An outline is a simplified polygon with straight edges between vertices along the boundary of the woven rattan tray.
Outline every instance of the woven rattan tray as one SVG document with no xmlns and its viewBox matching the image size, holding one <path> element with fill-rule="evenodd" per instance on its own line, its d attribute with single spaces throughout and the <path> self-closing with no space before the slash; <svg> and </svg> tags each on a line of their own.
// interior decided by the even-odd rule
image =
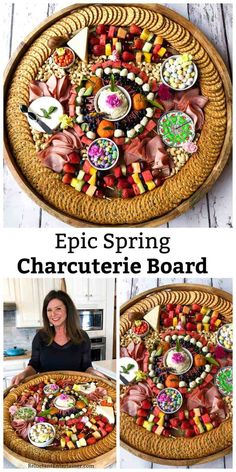
<svg viewBox="0 0 236 472">
<path fill-rule="evenodd" d="M 89 374 L 71 371 L 66 371 L 62 373 L 54 372 L 50 372 L 33 376 L 24 381 L 21 385 L 12 389 L 6 389 L 4 401 L 4 455 L 12 464 L 18 467 L 53 467 L 51 468 L 87 467 L 92 466 L 98 468 L 104 468 L 114 463 L 116 459 L 116 428 L 103 439 L 99 442 L 94 445 L 79 449 L 60 451 L 55 451 L 36 448 L 19 437 L 11 425 L 9 419 L 9 408 L 16 400 L 19 394 L 25 389 L 27 385 L 36 385 L 45 379 L 51 379 L 55 380 L 62 379 L 71 379 L 76 382 L 82 382 L 95 381 L 102 387 L 106 388 L 107 392 L 114 400 L 116 396 L 116 388 L 113 382 Z"/>
<path fill-rule="evenodd" d="M 120 225 L 155 226 L 165 223 L 186 211 L 199 201 L 219 177 L 227 161 L 231 146 L 231 85 L 227 69 L 218 53 L 202 32 L 186 19 L 164 6 L 151 4 L 126 6 L 108 5 L 100 5 L 84 6 L 80 4 L 67 7 L 46 20 L 23 41 L 10 61 L 5 74 L 5 115 L 6 120 L 5 155 L 9 168 L 18 182 L 31 198 L 50 213 L 69 224 L 77 226 L 106 225 Z M 117 198 L 111 200 L 91 198 L 62 183 L 58 175 L 43 166 L 37 158 L 29 127 L 25 117 L 20 113 L 18 107 L 19 103 L 28 104 L 28 84 L 35 78 L 38 69 L 51 53 L 46 43 L 50 37 L 57 35 L 69 35 L 87 25 L 94 25 L 98 23 L 103 23 L 126 26 L 135 23 L 163 36 L 179 53 L 190 51 L 199 70 L 201 92 L 210 99 L 205 109 L 205 121 L 198 144 L 198 151 L 175 176 L 169 179 L 160 187 L 134 198 L 125 200 Z"/>
<path fill-rule="evenodd" d="M 231 452 L 232 448 L 232 422 L 229 418 L 218 427 L 209 432 L 190 439 L 182 438 L 166 438 L 152 434 L 150 439 L 150 433 L 136 425 L 131 417 L 124 413 L 121 413 L 120 435 L 122 447 L 145 460 L 158 463 L 165 465 L 185 466 L 205 463 L 219 458 Z M 144 292 L 135 297 L 121 307 L 120 328 L 120 336 L 124 335 L 132 325 L 128 317 L 129 312 L 137 312 L 145 314 L 149 310 L 157 305 L 165 305 L 169 303 L 188 305 L 194 303 L 198 303 L 219 311 L 226 322 L 232 322 L 232 296 L 224 291 L 203 285 L 181 284 L 164 286 Z"/>
</svg>

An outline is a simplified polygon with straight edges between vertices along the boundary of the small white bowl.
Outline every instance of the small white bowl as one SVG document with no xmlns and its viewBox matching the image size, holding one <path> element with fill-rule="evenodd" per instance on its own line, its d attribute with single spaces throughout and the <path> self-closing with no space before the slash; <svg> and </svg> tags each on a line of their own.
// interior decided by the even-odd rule
<svg viewBox="0 0 236 472">
<path fill-rule="evenodd" d="M 223 328 L 223 327 L 227 327 L 228 328 L 233 327 L 232 323 L 228 323 L 223 325 L 218 329 L 217 334 L 217 339 L 218 345 L 222 347 L 225 351 L 230 352 L 232 352 L 233 348 L 233 347 L 232 345 L 232 349 L 225 348 L 223 344 L 220 342 L 219 337 Z"/>
<path fill-rule="evenodd" d="M 128 92 L 123 87 L 119 86 L 116 85 L 117 88 L 124 94 L 126 98 L 128 103 L 128 107 L 126 111 L 123 115 L 118 118 L 112 118 L 104 112 L 104 115 L 106 115 L 106 119 L 110 121 L 119 121 L 125 118 L 130 111 L 132 103 L 131 98 Z M 110 88 L 112 86 L 109 84 L 100 89 L 95 96 L 94 101 L 94 106 L 97 113 L 103 113 L 99 108 L 98 104 L 98 100 L 101 93 L 105 90 Z M 112 92 L 110 93 L 114 93 L 116 92 Z"/>
<path fill-rule="evenodd" d="M 174 346 L 167 351 L 166 352 L 163 357 L 163 363 L 165 367 L 171 369 L 172 373 L 178 376 L 186 373 L 190 370 L 193 364 L 193 357 L 191 353 L 188 349 L 180 347 L 182 352 L 183 350 L 188 357 L 189 359 L 189 365 L 185 369 L 178 373 L 174 368 L 170 368 L 166 363 L 168 354 L 173 351 L 175 350 Z"/>
<path fill-rule="evenodd" d="M 115 142 L 108 138 L 98 138 L 91 143 L 88 148 L 87 155 L 89 161 L 92 166 L 93 167 L 98 170 L 101 171 L 105 171 L 109 170 L 115 166 L 119 158 L 119 151 L 118 147 Z M 92 161 L 90 156 L 89 155 L 89 151 L 92 146 L 99 140 L 104 140 L 108 142 L 113 146 L 115 146 L 117 154 L 117 158 L 114 161 L 109 167 L 103 168 L 95 165 Z"/>
<path fill-rule="evenodd" d="M 198 70 L 196 65 L 193 61 L 193 64 L 195 75 L 194 79 L 192 84 L 180 89 L 172 86 L 167 82 L 166 82 L 163 74 L 166 66 L 166 63 L 171 59 L 177 59 L 175 58 L 182 56 L 180 55 L 174 55 L 172 56 L 171 56 L 164 61 L 161 67 L 160 76 L 161 74 L 161 79 L 162 83 L 170 88 L 175 91 L 179 91 L 179 92 L 187 90 L 193 87 L 197 80 L 198 76 Z"/>
<path fill-rule="evenodd" d="M 56 433 L 56 431 L 53 425 L 49 424 L 51 423 L 41 422 L 43 423 L 38 423 L 33 425 L 30 429 L 28 435 L 29 441 L 35 446 L 41 448 L 47 447 L 54 441 Z M 42 443 L 33 441 L 30 436 L 30 434 L 32 431 L 33 430 L 40 425 L 45 425 L 50 426 L 51 429 L 53 433 L 53 437 Z"/>
<path fill-rule="evenodd" d="M 168 414 L 173 414 L 177 412 L 182 406 L 183 402 L 183 398 L 181 393 L 176 389 L 171 387 L 167 387 L 167 388 L 162 389 L 159 393 L 157 397 L 157 405 L 158 407 L 163 413 Z M 179 406 L 171 411 L 167 411 L 161 407 L 158 398 L 163 394 L 167 394 L 168 391 L 171 391 L 171 393 L 175 393 L 180 398 L 180 402 Z"/>
<path fill-rule="evenodd" d="M 63 49 L 71 51 L 72 55 L 73 55 L 73 59 L 71 63 L 67 66 L 61 66 L 55 62 L 54 57 L 56 53 L 56 52 L 55 50 L 52 56 L 54 64 L 60 68 L 63 69 L 67 70 L 68 69 L 74 64 L 75 60 L 75 54 L 73 50 L 67 46 L 62 46 Z M 57 49 L 59 49 L 58 47 Z"/>
</svg>

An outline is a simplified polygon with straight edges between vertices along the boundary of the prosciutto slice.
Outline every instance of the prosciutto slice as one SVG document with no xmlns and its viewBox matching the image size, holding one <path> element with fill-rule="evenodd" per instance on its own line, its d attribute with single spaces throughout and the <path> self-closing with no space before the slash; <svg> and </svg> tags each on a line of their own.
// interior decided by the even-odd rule
<svg viewBox="0 0 236 472">
<path fill-rule="evenodd" d="M 151 398 L 152 394 L 152 392 L 148 385 L 144 383 L 140 382 L 138 384 L 128 387 L 124 395 L 121 399 L 121 410 L 131 416 L 136 416 L 137 414 L 138 409 L 141 407 L 141 403 L 143 400 Z"/>
<path fill-rule="evenodd" d="M 96 401 L 100 400 L 102 398 L 106 395 L 107 395 L 107 391 L 106 389 L 101 387 L 97 387 L 95 391 L 89 394 L 87 394 L 87 398 L 88 396 L 89 400 Z"/>
<path fill-rule="evenodd" d="M 28 437 L 28 433 L 32 425 L 33 424 L 29 423 L 22 419 L 14 419 L 12 422 L 12 426 L 21 437 L 25 439 Z"/>
<path fill-rule="evenodd" d="M 29 86 L 29 100 L 30 104 L 33 100 L 45 96 L 50 96 L 55 98 L 63 104 L 65 101 L 69 100 L 72 88 L 72 86 L 68 75 L 64 76 L 58 79 L 53 74 L 46 83 L 41 81 L 37 80 L 32 81 Z"/>
<path fill-rule="evenodd" d="M 37 153 L 44 166 L 48 167 L 58 173 L 62 171 L 64 164 L 69 161 L 68 155 L 76 149 L 80 149 L 81 143 L 78 135 L 75 130 L 71 129 L 72 130 L 64 130 L 61 132 L 59 132 L 49 138 L 48 143 L 49 144 L 47 148 Z"/>
<path fill-rule="evenodd" d="M 138 344 L 134 344 L 132 340 L 127 347 L 128 348 L 121 348 L 121 357 L 129 357 L 133 359 L 138 363 L 139 369 L 143 370 L 144 368 L 144 360 L 146 363 L 147 355 L 148 357 L 148 352 L 143 342 L 139 342 Z"/>
<path fill-rule="evenodd" d="M 204 123 L 204 114 L 202 110 L 208 102 L 208 98 L 198 94 L 200 93 L 199 88 L 193 88 L 193 89 L 175 94 L 174 102 L 175 108 L 182 111 L 187 113 L 193 120 L 196 128 L 196 130 L 200 130 Z"/>
</svg>

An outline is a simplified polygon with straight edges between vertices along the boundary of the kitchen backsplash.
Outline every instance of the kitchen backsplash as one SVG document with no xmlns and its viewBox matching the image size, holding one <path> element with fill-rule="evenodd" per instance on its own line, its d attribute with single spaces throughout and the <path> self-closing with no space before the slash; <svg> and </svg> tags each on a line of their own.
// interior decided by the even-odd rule
<svg viewBox="0 0 236 472">
<path fill-rule="evenodd" d="M 15 328 L 16 322 L 16 315 L 15 311 L 9 311 L 6 313 L 4 313 L 4 350 L 16 346 L 24 349 L 31 350 L 32 341 L 34 336 L 37 333 L 35 328 Z"/>
</svg>

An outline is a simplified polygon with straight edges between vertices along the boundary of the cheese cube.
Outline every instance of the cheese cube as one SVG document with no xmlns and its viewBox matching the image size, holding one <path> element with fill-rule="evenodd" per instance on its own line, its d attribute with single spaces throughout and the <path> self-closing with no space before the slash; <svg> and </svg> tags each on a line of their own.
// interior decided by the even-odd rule
<svg viewBox="0 0 236 472">
<path fill-rule="evenodd" d="M 141 169 L 140 167 L 140 163 L 138 162 L 134 162 L 136 163 L 132 163 L 132 166 L 134 173 L 140 173 Z"/>
<path fill-rule="evenodd" d="M 96 183 L 96 174 L 93 174 L 89 180 L 88 183 L 91 185 L 95 185 Z"/>
<path fill-rule="evenodd" d="M 163 57 L 167 50 L 165 49 L 167 48 L 162 47 L 161 48 L 158 52 L 158 55 L 161 57 Z"/>
<path fill-rule="evenodd" d="M 213 424 L 211 423 L 205 423 L 206 430 L 209 431 L 213 429 Z"/>
<path fill-rule="evenodd" d="M 85 174 L 85 172 L 81 169 L 78 174 L 77 177 L 78 180 L 83 180 L 83 178 Z"/>
<path fill-rule="evenodd" d="M 154 43 L 154 45 L 158 45 L 156 44 L 162 45 L 163 43 L 163 38 L 160 36 L 156 36 Z"/>
<path fill-rule="evenodd" d="M 133 175 L 132 173 L 132 177 L 134 181 L 136 184 L 140 184 L 141 182 L 140 178 L 138 173 L 134 173 Z"/>
<path fill-rule="evenodd" d="M 215 327 L 216 325 L 218 327 L 222 322 L 222 320 L 218 319 L 217 319 L 215 323 Z"/>
<path fill-rule="evenodd" d="M 160 435 L 161 435 L 164 429 L 164 427 L 160 425 L 159 425 L 155 432 L 155 434 Z"/>
<path fill-rule="evenodd" d="M 152 53 L 148 52 L 143 52 L 145 62 L 147 63 L 151 63 Z"/>
<path fill-rule="evenodd" d="M 83 186 L 85 182 L 86 181 L 80 180 L 78 180 L 78 182 L 75 186 L 75 190 L 79 191 L 80 193 L 81 191 Z"/>
<path fill-rule="evenodd" d="M 112 44 L 108 43 L 105 45 L 105 54 L 106 56 L 110 56 L 112 54 L 111 45 Z"/>
<path fill-rule="evenodd" d="M 92 185 L 90 185 L 86 192 L 87 195 L 91 197 L 93 196 L 97 188 L 96 186 Z"/>
<path fill-rule="evenodd" d="M 75 188 L 79 181 L 77 178 L 72 178 L 70 185 Z"/>
<path fill-rule="evenodd" d="M 147 181 L 146 184 L 148 188 L 149 192 L 150 191 L 156 187 L 156 186 L 153 180 L 149 181 Z"/>
<path fill-rule="evenodd" d="M 146 29 L 144 29 L 141 34 L 140 37 L 140 39 L 144 39 L 142 40 L 146 41 L 150 35 L 150 31 Z"/>
</svg>

